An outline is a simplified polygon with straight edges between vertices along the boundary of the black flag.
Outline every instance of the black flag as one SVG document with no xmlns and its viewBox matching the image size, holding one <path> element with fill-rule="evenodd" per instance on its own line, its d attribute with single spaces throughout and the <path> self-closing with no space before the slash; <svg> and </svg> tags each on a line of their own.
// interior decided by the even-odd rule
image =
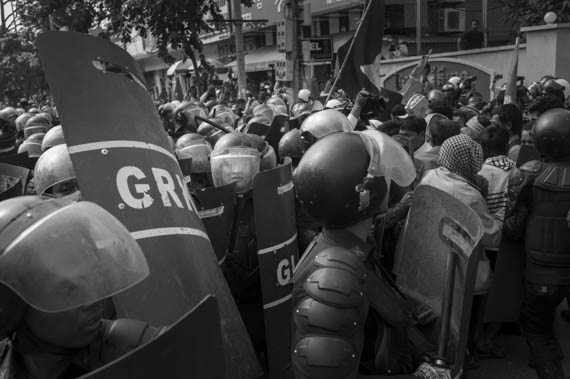
<svg viewBox="0 0 570 379">
<path fill-rule="evenodd" d="M 338 49 L 339 62 L 343 63 L 348 52 L 348 59 L 346 63 L 339 73 L 340 77 L 338 81 L 337 87 L 342 89 L 346 92 L 348 96 L 354 99 L 359 91 L 363 88 L 375 93 L 379 93 L 379 81 L 380 77 L 379 64 L 383 41 L 384 28 L 385 4 L 384 0 L 369 0 L 359 26 L 356 31 L 354 36 Z M 362 68 L 369 66 L 368 72 L 375 71 L 375 80 L 369 80 L 370 75 L 365 75 Z"/>
</svg>

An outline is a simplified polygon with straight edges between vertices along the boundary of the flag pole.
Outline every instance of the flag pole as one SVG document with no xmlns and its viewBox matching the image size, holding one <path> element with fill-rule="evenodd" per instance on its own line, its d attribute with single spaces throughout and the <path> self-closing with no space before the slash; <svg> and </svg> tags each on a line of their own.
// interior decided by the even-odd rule
<svg viewBox="0 0 570 379">
<path fill-rule="evenodd" d="M 365 11 L 355 32 L 341 66 L 329 92 L 325 101 L 325 105 L 329 100 L 337 84 L 337 83 L 340 78 L 345 67 L 348 62 L 348 59 L 350 55 L 358 35 L 360 31 L 366 17 L 368 13 L 371 8 L 372 1 L 368 1 L 366 7 Z"/>
</svg>

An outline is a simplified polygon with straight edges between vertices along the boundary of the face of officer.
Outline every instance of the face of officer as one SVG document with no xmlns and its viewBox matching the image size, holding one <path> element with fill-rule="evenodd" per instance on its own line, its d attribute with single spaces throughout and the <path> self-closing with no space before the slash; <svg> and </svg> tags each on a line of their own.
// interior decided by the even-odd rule
<svg viewBox="0 0 570 379">
<path fill-rule="evenodd" d="M 24 320 L 29 330 L 39 339 L 55 346 L 66 348 L 80 348 L 85 347 L 92 343 L 96 339 L 101 327 L 102 320 L 103 306 L 103 302 L 98 302 L 93 304 L 73 309 L 68 311 L 52 313 L 42 312 L 30 307 L 26 313 Z"/>
</svg>

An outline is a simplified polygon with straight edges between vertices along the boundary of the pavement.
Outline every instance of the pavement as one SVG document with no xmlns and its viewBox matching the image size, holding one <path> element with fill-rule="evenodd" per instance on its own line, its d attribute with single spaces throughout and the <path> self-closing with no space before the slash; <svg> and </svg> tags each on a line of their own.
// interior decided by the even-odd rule
<svg viewBox="0 0 570 379">
<path fill-rule="evenodd" d="M 470 379 L 537 379 L 535 371 L 528 367 L 528 351 L 525 339 L 521 336 L 507 335 L 502 335 L 498 338 L 497 342 L 502 345 L 507 353 L 507 358 L 499 360 L 481 360 L 478 368 L 469 372 L 467 376 Z M 555 326 L 556 333 L 564 351 L 565 357 L 563 364 L 566 377 L 570 377 L 570 324 L 561 319 L 558 311 Z M 568 309 L 565 301 L 559 310 Z"/>
</svg>

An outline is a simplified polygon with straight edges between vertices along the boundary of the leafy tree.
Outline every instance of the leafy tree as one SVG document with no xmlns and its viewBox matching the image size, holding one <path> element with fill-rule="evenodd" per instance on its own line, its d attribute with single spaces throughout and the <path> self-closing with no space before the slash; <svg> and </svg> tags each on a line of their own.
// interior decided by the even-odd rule
<svg viewBox="0 0 570 379">
<path fill-rule="evenodd" d="M 518 34 L 521 26 L 528 26 L 544 24 L 544 16 L 547 12 L 554 11 L 557 15 L 557 23 L 570 22 L 570 0 L 502 0 L 504 13 L 505 21 L 513 24 L 513 33 Z"/>
<path fill-rule="evenodd" d="M 0 35 L 0 101 L 7 99 L 9 103 L 14 105 L 22 97 L 28 97 L 48 88 L 33 45 L 26 40 L 22 34 L 12 33 Z"/>
<path fill-rule="evenodd" d="M 219 6 L 220 0 L 21 0 L 19 15 L 23 26 L 31 35 L 42 31 L 65 28 L 69 30 L 86 33 L 92 28 L 98 27 L 104 30 L 103 36 L 119 35 L 122 42 L 129 43 L 137 33 L 143 38 L 150 34 L 155 37 L 158 54 L 166 63 L 174 63 L 174 57 L 169 53 L 174 50 L 183 51 L 186 57 L 192 60 L 194 67 L 198 67 L 198 53 L 203 49 L 199 34 L 212 30 L 205 20 L 209 18 L 220 22 L 221 18 Z M 247 6 L 252 6 L 252 0 L 241 0 Z"/>
</svg>

